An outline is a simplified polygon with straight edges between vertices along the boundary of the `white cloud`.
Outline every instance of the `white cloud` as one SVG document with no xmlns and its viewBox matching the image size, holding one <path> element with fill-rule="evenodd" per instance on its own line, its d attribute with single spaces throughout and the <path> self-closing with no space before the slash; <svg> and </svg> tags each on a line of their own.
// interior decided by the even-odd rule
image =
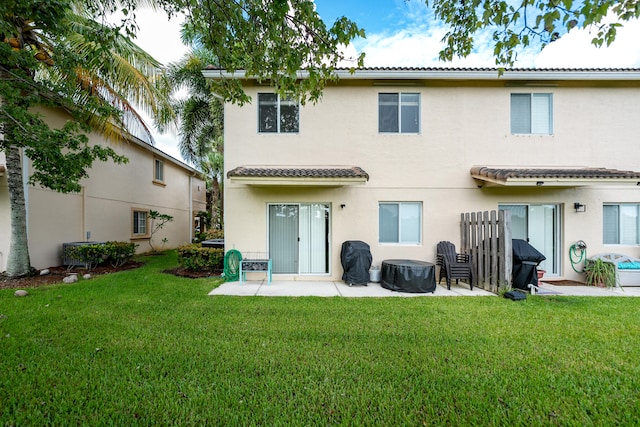
<svg viewBox="0 0 640 427">
<path fill-rule="evenodd" d="M 397 31 L 371 34 L 365 39 L 360 39 L 355 43 L 358 50 L 366 53 L 364 66 L 373 67 L 495 67 L 493 52 L 492 30 L 485 30 L 475 35 L 475 50 L 466 58 L 457 58 L 450 62 L 443 62 L 438 59 L 438 53 L 444 46 L 442 40 L 447 30 L 445 26 L 431 17 L 428 23 L 418 23 Z M 548 68 L 560 67 L 565 68 L 611 68 L 640 67 L 640 20 L 631 20 L 619 29 L 616 39 L 610 47 L 597 48 L 591 43 L 594 33 L 588 30 L 576 29 L 565 35 L 558 40 L 548 45 L 541 51 L 534 45 L 519 51 L 515 66 L 523 68 L 527 67 Z M 412 17 L 419 16 L 419 11 L 412 11 Z"/>
<path fill-rule="evenodd" d="M 598 30 L 575 29 L 554 42 L 547 45 L 535 60 L 536 67 L 543 68 L 557 67 L 574 68 L 627 68 L 640 67 L 640 45 L 638 41 L 640 37 L 640 20 L 633 20 L 625 23 L 618 30 L 616 39 L 609 47 L 596 48 L 591 42 Z"/>
<path fill-rule="evenodd" d="M 182 43 L 180 35 L 180 28 L 184 18 L 183 16 L 176 16 L 169 19 L 167 14 L 163 11 L 146 8 L 140 9 L 136 12 L 136 22 L 139 28 L 135 42 L 143 49 L 150 54 L 156 59 L 165 65 L 171 62 L 175 62 L 182 58 L 190 49 Z"/>
</svg>

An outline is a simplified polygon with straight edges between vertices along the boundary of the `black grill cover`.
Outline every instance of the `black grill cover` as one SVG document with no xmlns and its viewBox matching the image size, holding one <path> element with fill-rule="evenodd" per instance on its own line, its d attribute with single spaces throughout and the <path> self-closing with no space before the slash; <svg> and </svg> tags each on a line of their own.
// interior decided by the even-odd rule
<svg viewBox="0 0 640 427">
<path fill-rule="evenodd" d="M 369 270 L 372 263 L 372 257 L 369 245 L 361 241 L 346 241 L 342 243 L 341 257 L 341 261 L 344 272 L 341 279 L 348 284 L 364 285 L 368 284 L 370 277 Z"/>
<path fill-rule="evenodd" d="M 421 293 L 434 292 L 436 288 L 435 271 L 435 265 L 427 262 L 412 260 L 385 260 L 382 264 L 382 274 L 381 286 L 387 289 L 394 291 L 416 293 Z"/>
<path fill-rule="evenodd" d="M 525 290 L 529 290 L 527 284 L 538 285 L 537 272 L 537 267 L 540 262 L 544 261 L 546 257 L 526 241 L 521 239 L 512 239 L 513 261 L 513 266 L 512 275 L 513 287 Z"/>
</svg>

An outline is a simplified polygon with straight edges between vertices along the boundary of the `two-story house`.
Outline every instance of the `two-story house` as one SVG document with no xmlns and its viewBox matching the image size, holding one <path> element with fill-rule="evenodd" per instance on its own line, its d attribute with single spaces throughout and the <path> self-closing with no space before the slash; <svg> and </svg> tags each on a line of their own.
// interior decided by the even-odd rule
<svg viewBox="0 0 640 427">
<path fill-rule="evenodd" d="M 320 102 L 302 106 L 239 72 L 232 74 L 212 69 L 203 71 L 207 79 L 240 78 L 252 102 L 243 106 L 225 105 L 225 249 L 269 253 L 273 263 L 274 280 L 339 280 L 341 276 L 340 249 L 345 240 L 363 240 L 370 245 L 375 265 L 388 258 L 408 258 L 435 262 L 436 243 L 444 239 L 460 243 L 460 213 L 503 209 L 512 211 L 512 237 L 526 239 L 547 257 L 542 266 L 550 276 L 575 280 L 581 277 L 572 267 L 569 247 L 579 239 L 587 243 L 588 253 L 617 252 L 640 257 L 640 171 L 640 76 L 640 70 L 532 69 L 506 70 L 501 76 L 497 69 L 409 68 L 370 68 L 355 71 L 338 70 L 339 81 L 327 87 Z"/>
<path fill-rule="evenodd" d="M 27 229 L 31 265 L 38 269 L 62 264 L 62 248 L 64 243 L 91 241 L 122 241 L 138 243 L 138 252 L 150 251 L 149 239 L 153 238 L 153 246 L 158 249 L 168 249 L 190 242 L 193 236 L 195 217 L 199 211 L 206 210 L 206 188 L 199 171 L 141 140 L 132 137 L 130 141 L 117 144 L 111 143 L 98 134 L 88 134 L 90 144 L 109 146 L 129 160 L 127 164 L 117 165 L 110 161 L 104 162 L 96 161 L 88 172 L 89 177 L 81 180 L 82 189 L 80 193 L 62 194 L 39 186 L 26 184 L 32 168 L 28 158 L 23 158 L 24 187 L 27 212 Z M 0 272 L 5 271 L 10 241 L 10 206 L 4 153 L 0 152 Z M 148 215 L 150 209 L 173 216 L 173 220 L 155 235 L 151 237 L 152 221 Z M 48 123 L 53 127 L 61 127 L 69 117 L 59 110 L 42 110 Z M 161 239 L 167 239 L 165 245 Z"/>
</svg>

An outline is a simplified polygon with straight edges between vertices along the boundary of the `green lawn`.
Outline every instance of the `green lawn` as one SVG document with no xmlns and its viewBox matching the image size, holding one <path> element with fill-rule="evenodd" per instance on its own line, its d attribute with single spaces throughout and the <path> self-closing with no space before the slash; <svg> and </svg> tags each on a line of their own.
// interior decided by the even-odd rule
<svg viewBox="0 0 640 427">
<path fill-rule="evenodd" d="M 160 272 L 176 264 L 175 252 L 146 258 L 145 267 L 72 284 L 31 289 L 28 298 L 14 298 L 12 289 L 0 291 L 0 426 L 87 425 L 332 425 L 576 425 L 637 425 L 640 415 L 640 300 L 632 298 L 529 297 L 524 303 L 498 298 L 295 298 L 206 296 L 219 281 L 212 279 L 181 279 Z"/>
</svg>

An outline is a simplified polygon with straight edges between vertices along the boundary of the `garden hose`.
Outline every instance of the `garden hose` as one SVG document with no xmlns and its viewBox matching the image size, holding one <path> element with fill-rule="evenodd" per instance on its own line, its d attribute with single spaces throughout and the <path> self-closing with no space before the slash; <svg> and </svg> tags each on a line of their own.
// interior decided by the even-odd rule
<svg viewBox="0 0 640 427">
<path fill-rule="evenodd" d="M 581 240 L 571 245 L 569 250 L 570 254 L 570 260 L 572 267 L 575 272 L 580 273 L 584 272 L 584 269 L 580 270 L 577 269 L 576 266 L 577 265 L 585 262 L 586 258 L 586 253 L 587 253 L 586 249 L 587 247 L 584 241 Z"/>
<path fill-rule="evenodd" d="M 239 266 L 242 256 L 240 252 L 235 249 L 230 249 L 226 254 L 224 258 L 224 276 L 226 281 L 235 281 L 239 280 L 239 275 L 240 271 Z"/>
</svg>

